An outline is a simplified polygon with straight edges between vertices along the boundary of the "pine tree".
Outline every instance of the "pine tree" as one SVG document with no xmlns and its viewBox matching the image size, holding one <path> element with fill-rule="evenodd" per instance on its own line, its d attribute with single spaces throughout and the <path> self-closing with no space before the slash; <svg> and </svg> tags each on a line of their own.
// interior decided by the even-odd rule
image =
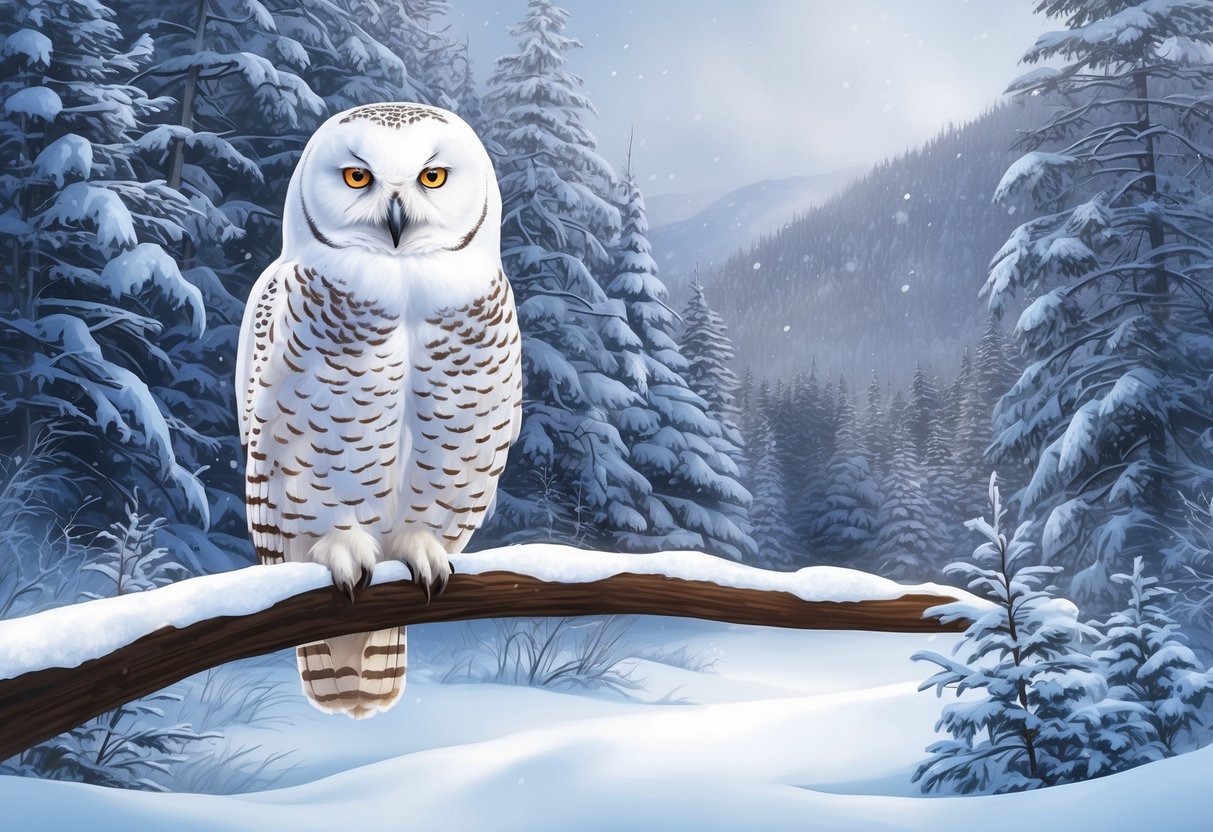
<svg viewBox="0 0 1213 832">
<path fill-rule="evenodd" d="M 1018 375 L 1008 357 L 1009 353 L 1007 340 L 997 316 L 990 315 L 987 319 L 986 329 L 977 345 L 973 369 L 975 385 L 985 406 L 986 413 L 992 418 L 999 400 L 1012 386 Z"/>
<path fill-rule="evenodd" d="M 520 42 L 520 52 L 499 58 L 488 91 L 487 135 L 498 154 L 495 160 L 503 201 L 502 258 L 516 293 L 523 342 L 524 412 L 522 429 L 501 484 L 493 526 L 479 539 L 520 540 L 542 525 L 551 493 L 585 505 L 600 518 L 621 491 L 635 493 L 645 482 L 627 463 L 627 450 L 607 417 L 635 400 L 635 394 L 611 375 L 615 368 L 609 351 L 604 348 L 598 318 L 620 315 L 615 304 L 610 304 L 594 275 L 610 270 L 608 247 L 619 233 L 619 212 L 603 195 L 610 194 L 615 175 L 594 149 L 595 140 L 583 122 L 594 111 L 579 79 L 565 68 L 565 54 L 580 44 L 563 33 L 568 14 L 547 0 L 530 0 L 525 20 L 509 30 Z"/>
<path fill-rule="evenodd" d="M 931 423 L 940 407 L 939 391 L 935 380 L 927 376 L 919 364 L 912 378 L 907 414 L 909 434 L 920 457 L 925 457 L 927 441 L 931 431 Z"/>
<path fill-rule="evenodd" d="M 191 526 L 167 526 L 161 535 L 178 538 L 177 552 L 190 557 L 199 568 L 222 568 L 251 559 L 244 515 L 244 481 L 235 413 L 234 360 L 245 295 L 262 267 L 276 255 L 277 209 L 289 170 L 265 162 L 289 136 L 302 146 L 304 132 L 317 123 L 325 104 L 296 73 L 307 65 L 307 54 L 298 43 L 278 32 L 274 17 L 265 7 L 236 0 L 201 0 L 168 4 L 135 0 L 122 5 L 122 19 L 128 29 L 140 28 L 155 38 L 154 56 L 138 78 L 147 95 L 171 93 L 177 100 L 138 141 L 140 173 L 146 179 L 162 178 L 188 200 L 193 211 L 179 246 L 172 249 L 186 279 L 201 291 L 207 312 L 207 332 L 201 340 L 168 329 L 162 340 L 178 369 L 168 385 L 153 389 L 169 405 L 178 427 L 176 451 L 185 466 L 199 471 L 211 504 L 211 527 L 203 532 Z M 258 208 L 258 203 L 276 205 L 271 211 Z"/>
<path fill-rule="evenodd" d="M 756 564 L 766 568 L 785 570 L 793 568 L 797 561 L 796 545 L 790 530 L 790 513 L 779 460 L 778 442 L 770 425 L 764 421 L 755 435 L 755 454 L 750 484 L 754 499 L 750 507 L 749 520 L 757 551 Z"/>
<path fill-rule="evenodd" d="M 933 512 L 939 519 L 940 537 L 936 538 L 938 554 L 937 566 L 941 568 L 946 563 L 964 556 L 968 545 L 964 531 L 965 516 L 963 507 L 969 501 L 962 466 L 957 458 L 954 442 L 954 429 L 950 424 L 947 411 L 941 408 L 933 415 L 923 457 L 928 485 L 928 496 Z"/>
<path fill-rule="evenodd" d="M 485 119 L 482 101 L 478 92 L 472 65 L 468 52 L 468 47 L 466 41 L 460 51 L 460 62 L 461 66 L 458 71 L 458 81 L 452 94 L 455 103 L 454 110 L 475 130 L 479 133 L 483 133 L 483 124 Z"/>
<path fill-rule="evenodd" d="M 615 276 L 606 289 L 608 297 L 619 302 L 623 316 L 603 320 L 605 346 L 612 350 L 617 369 L 615 376 L 635 392 L 635 401 L 611 419 L 619 427 L 633 466 L 651 488 L 635 502 L 642 525 L 617 537 L 622 546 L 643 551 L 692 548 L 740 559 L 753 557 L 757 549 L 747 531 L 746 512 L 751 497 L 738 481 L 740 473 L 733 459 L 719 447 L 727 429 L 709 413 L 708 404 L 691 390 L 684 378 L 689 366 L 672 336 L 676 322 L 649 248 L 647 218 L 642 195 L 631 176 L 630 167 L 623 184 L 622 231 L 615 253 Z"/>
<path fill-rule="evenodd" d="M 937 542 L 943 537 L 938 520 L 926 495 L 928 484 L 905 422 L 892 431 L 890 457 L 881 488 L 883 498 L 878 516 L 878 531 L 874 546 L 880 574 L 897 579 L 925 580 L 932 574 Z"/>
<path fill-rule="evenodd" d="M 877 371 L 873 369 L 867 390 L 862 425 L 864 443 L 870 455 L 872 465 L 875 470 L 881 471 L 887 461 L 889 452 L 889 438 L 886 433 L 887 428 L 885 396 Z"/>
<path fill-rule="evenodd" d="M 994 312 L 1008 308 L 1016 294 L 1035 295 L 1019 317 L 1015 334 L 1030 362 L 1004 400 L 995 452 L 1000 460 L 1034 459 L 1035 472 L 1021 496 L 1025 508 L 1042 520 L 1045 558 L 1069 567 L 1076 595 L 1106 604 L 1110 594 L 1109 575 L 1138 556 L 1167 564 L 1179 563 L 1183 500 L 1208 491 L 1211 484 L 1207 436 L 1213 425 L 1213 389 L 1206 383 L 1213 366 L 1208 330 L 1207 271 L 1213 252 L 1213 221 L 1206 181 L 1188 173 L 1194 147 L 1202 147 L 1213 119 L 1206 92 L 1213 80 L 1208 48 L 1213 42 L 1213 6 L 1205 0 L 1176 0 L 1167 3 L 1100 0 L 1044 0 L 1037 10 L 1065 19 L 1066 29 L 1042 36 L 1023 58 L 1026 63 L 1048 63 L 1015 81 L 1009 90 L 1021 98 L 1049 98 L 1059 105 L 1056 115 L 1026 137 L 1030 151 L 1010 167 L 994 194 L 1000 201 L 1026 191 L 1044 212 L 1019 226 L 995 257 L 985 289 Z"/>
<path fill-rule="evenodd" d="M 1077 648 L 1080 641 L 1094 631 L 1078 622 L 1075 606 L 1052 596 L 1048 582 L 1060 568 L 1029 565 L 1034 546 L 1027 540 L 1027 522 L 1009 534 L 995 476 L 989 486 L 992 522 L 979 518 L 966 524 L 987 540 L 973 552 L 973 562 L 955 562 L 944 571 L 967 578 L 969 590 L 993 603 L 992 610 L 960 601 L 933 609 L 945 622 L 964 618 L 972 621 L 953 651 L 960 659 L 925 651 L 912 658 L 937 664 L 941 668 L 919 688 L 980 693 L 945 706 L 937 726 L 953 736 L 929 746 L 930 756 L 913 774 L 925 791 L 952 789 L 958 792 L 1010 792 L 1084 779 L 1114 770 L 1114 761 L 1098 753 L 1106 720 L 1123 710 L 1118 703 L 1105 701 L 1106 689 L 1091 660 Z M 1130 743 L 1143 738 L 1126 733 L 1121 738 Z"/>
<path fill-rule="evenodd" d="M 685 376 L 691 389 L 708 403 L 708 413 L 725 428 L 724 438 L 736 448 L 728 453 L 740 464 L 745 464 L 741 451 L 743 441 L 737 428 L 739 420 L 736 398 L 739 382 L 730 365 L 734 358 L 734 349 L 724 321 L 709 305 L 696 270 L 696 278 L 691 287 L 692 294 L 682 314 L 683 327 L 680 344 L 689 366 Z"/>
<path fill-rule="evenodd" d="M 818 547 L 822 554 L 837 562 L 854 563 L 868 555 L 876 532 L 881 499 L 878 485 L 873 477 L 868 453 L 862 439 L 854 408 L 844 384 L 840 382 L 836 410 L 838 427 L 835 448 L 826 470 L 827 482 L 824 503 L 824 511 L 818 521 L 817 534 Z"/>
<path fill-rule="evenodd" d="M 1177 624 L 1165 611 L 1163 603 L 1174 592 L 1161 586 L 1158 579 L 1145 574 L 1142 558 L 1133 560 L 1132 572 L 1113 575 L 1111 581 L 1128 589 L 1128 605 L 1097 627 L 1103 635 L 1093 654 L 1107 680 L 1110 697 L 1145 707 L 1145 714 L 1132 716 L 1147 723 L 1148 740 L 1120 750 L 1127 766 L 1173 755 L 1182 750 L 1181 741 L 1208 718 L 1200 710 L 1207 700 L 1213 700 L 1213 673 L 1202 671 L 1193 652 L 1184 642 Z"/>
<path fill-rule="evenodd" d="M 295 43 L 298 50 L 306 52 L 307 57 L 300 75 L 310 88 L 323 98 L 330 114 L 368 103 L 403 100 L 435 103 L 432 90 L 411 75 L 404 58 L 411 53 L 408 41 L 417 28 L 417 22 L 411 17 L 409 0 L 329 0 L 323 3 L 282 3 L 273 13 L 277 30 Z"/>
<path fill-rule="evenodd" d="M 63 516 L 72 511 L 81 532 L 103 529 L 137 490 L 148 497 L 144 509 L 158 516 L 206 528 L 208 501 L 199 479 L 176 457 L 177 435 L 186 429 L 156 391 L 168 386 L 178 368 L 163 347 L 170 332 L 184 339 L 200 339 L 206 326 L 203 294 L 182 276 L 170 253 L 184 237 L 191 210 L 186 198 L 160 181 L 139 178 L 138 144 L 146 135 L 141 125 L 169 103 L 149 97 L 129 81 L 151 58 L 152 42 L 146 34 L 128 41 L 114 21 L 114 12 L 100 3 L 13 2 L 0 9 L 0 29 L 4 42 L 0 92 L 8 116 L 0 140 L 6 175 L 0 185 L 0 202 L 6 205 L 0 251 L 11 278 L 0 283 L 0 347 L 7 367 L 0 384 L 0 432 L 4 444 L 25 458 L 42 442 L 53 446 L 77 492 L 61 494 Z"/>
<path fill-rule="evenodd" d="M 802 386 L 797 389 L 798 424 L 797 433 L 788 440 L 801 448 L 794 458 L 801 469 L 795 486 L 799 491 L 788 500 L 796 539 L 803 541 L 810 540 L 819 518 L 823 512 L 826 483 L 826 467 L 833 450 L 834 438 L 832 407 L 828 403 L 828 386 L 822 387 L 818 381 L 816 366 L 814 361 L 810 366 L 810 371 Z"/>
</svg>

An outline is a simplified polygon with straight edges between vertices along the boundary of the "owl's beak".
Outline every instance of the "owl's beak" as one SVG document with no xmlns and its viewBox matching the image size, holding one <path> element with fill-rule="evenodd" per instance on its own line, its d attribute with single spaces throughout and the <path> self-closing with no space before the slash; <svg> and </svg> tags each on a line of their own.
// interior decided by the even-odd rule
<svg viewBox="0 0 1213 832">
<path fill-rule="evenodd" d="M 392 238 L 394 247 L 398 246 L 404 229 L 407 224 L 403 203 L 399 196 L 393 196 L 390 200 L 386 218 L 387 228 Z"/>
</svg>

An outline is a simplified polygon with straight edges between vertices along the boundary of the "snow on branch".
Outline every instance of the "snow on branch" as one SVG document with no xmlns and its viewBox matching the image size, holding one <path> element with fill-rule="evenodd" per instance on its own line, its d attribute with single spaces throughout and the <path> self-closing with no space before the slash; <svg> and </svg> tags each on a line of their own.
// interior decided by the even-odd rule
<svg viewBox="0 0 1213 832">
<path fill-rule="evenodd" d="M 72 605 L 0 623 L 0 760 L 94 717 L 210 667 L 328 637 L 398 625 L 499 617 L 640 614 L 692 617 L 744 624 L 813 629 L 847 629 L 904 632 L 961 631 L 968 622 L 924 618 L 926 609 L 959 600 L 978 608 L 985 603 L 959 589 L 933 584 L 907 586 L 854 570 L 815 566 L 792 573 L 770 572 L 692 551 L 641 555 L 589 552 L 553 545 L 527 545 L 454 556 L 455 574 L 443 595 L 429 603 L 402 563 L 383 563 L 377 568 L 374 581 L 352 604 L 332 587 L 328 571 L 316 563 L 260 566 L 182 581 L 159 589 Z"/>
</svg>

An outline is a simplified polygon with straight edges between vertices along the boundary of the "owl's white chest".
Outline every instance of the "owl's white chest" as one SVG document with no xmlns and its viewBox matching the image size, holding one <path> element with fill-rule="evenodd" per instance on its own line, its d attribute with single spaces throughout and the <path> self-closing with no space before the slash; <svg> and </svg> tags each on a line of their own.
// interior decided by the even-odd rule
<svg viewBox="0 0 1213 832">
<path fill-rule="evenodd" d="M 298 268 L 284 275 L 277 291 L 267 354 L 253 356 L 253 369 L 260 382 L 252 388 L 249 452 L 250 483 L 256 479 L 288 560 L 306 560 L 316 536 L 358 527 L 385 541 L 410 524 L 432 530 L 452 552 L 461 547 L 485 515 L 520 415 L 520 348 L 511 294 L 500 272 L 475 302 L 416 313 L 418 292 L 412 305 L 384 290 L 384 301 L 348 283 L 338 283 L 315 270 Z"/>
</svg>

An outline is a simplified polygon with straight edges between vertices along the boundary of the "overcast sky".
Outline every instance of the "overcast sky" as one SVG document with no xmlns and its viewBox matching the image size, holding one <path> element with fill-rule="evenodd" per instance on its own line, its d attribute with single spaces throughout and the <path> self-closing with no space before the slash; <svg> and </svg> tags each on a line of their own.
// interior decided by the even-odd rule
<svg viewBox="0 0 1213 832">
<path fill-rule="evenodd" d="M 585 47 L 570 54 L 569 67 L 581 77 L 601 116 L 590 124 L 609 163 L 621 169 L 630 126 L 636 130 L 634 165 L 647 195 L 733 188 L 765 179 L 817 174 L 874 162 L 926 140 L 949 121 L 967 121 L 998 100 L 1009 81 L 1022 72 L 1017 60 L 1041 32 L 1061 26 L 1031 13 L 1036 0 L 743 0 L 556 0 L 571 13 L 567 31 Z M 488 78 L 494 58 L 517 47 L 505 28 L 525 14 L 525 0 L 451 0 L 453 30 L 466 29 L 478 79 Z"/>
</svg>

